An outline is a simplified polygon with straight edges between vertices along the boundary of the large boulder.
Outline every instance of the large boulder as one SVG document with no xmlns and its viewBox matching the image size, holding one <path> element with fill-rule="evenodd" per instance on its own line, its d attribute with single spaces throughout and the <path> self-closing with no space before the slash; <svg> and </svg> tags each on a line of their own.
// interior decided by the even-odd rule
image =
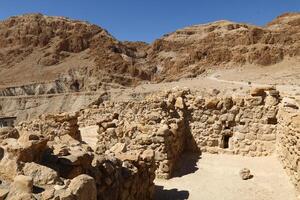
<svg viewBox="0 0 300 200">
<path fill-rule="evenodd" d="M 32 177 L 34 185 L 43 186 L 48 185 L 55 184 L 59 182 L 59 176 L 57 172 L 52 169 L 49 168 L 39 164 L 32 162 L 28 163 L 25 163 L 25 164 L 22 171 L 23 171 L 24 175 Z"/>
<path fill-rule="evenodd" d="M 33 186 L 33 180 L 31 177 L 22 175 L 19 175 L 15 177 L 13 182 L 10 186 L 10 189 L 7 199 L 14 200 L 31 200 L 35 199 L 32 194 Z"/>
<path fill-rule="evenodd" d="M 97 200 L 97 192 L 95 180 L 91 177 L 87 175 L 83 174 L 81 175 L 80 175 L 71 180 L 70 184 L 68 188 L 71 192 L 76 198 L 76 200 Z"/>
<path fill-rule="evenodd" d="M 48 149 L 47 144 L 47 139 L 38 135 L 26 132 L 25 131 L 19 139 L 10 138 L 3 140 L 1 145 L 0 152 L 0 174 L 2 179 L 12 181 L 17 174 L 21 171 L 23 163 L 30 162 L 40 162 L 42 158 L 44 152 Z"/>
</svg>

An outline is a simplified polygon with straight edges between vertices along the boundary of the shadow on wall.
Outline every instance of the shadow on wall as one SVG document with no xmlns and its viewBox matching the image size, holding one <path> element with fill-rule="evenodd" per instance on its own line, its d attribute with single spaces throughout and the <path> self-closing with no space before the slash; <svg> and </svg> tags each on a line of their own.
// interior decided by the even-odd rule
<svg viewBox="0 0 300 200">
<path fill-rule="evenodd" d="M 177 188 L 168 190 L 163 188 L 165 187 L 161 186 L 155 186 L 154 200 L 184 200 L 188 199 L 189 195 L 189 191 L 184 190 L 180 191 L 179 192 Z"/>
<path fill-rule="evenodd" d="M 173 171 L 172 177 L 181 177 L 189 174 L 194 173 L 199 169 L 197 165 L 198 160 L 201 159 L 201 154 L 199 153 L 187 153 L 189 152 L 182 154 L 180 158 L 177 162 L 178 163 L 174 172 Z"/>
</svg>

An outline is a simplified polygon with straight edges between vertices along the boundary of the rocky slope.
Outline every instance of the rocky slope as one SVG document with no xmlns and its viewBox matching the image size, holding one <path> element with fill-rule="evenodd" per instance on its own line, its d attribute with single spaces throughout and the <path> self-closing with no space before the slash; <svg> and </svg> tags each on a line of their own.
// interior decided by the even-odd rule
<svg viewBox="0 0 300 200">
<path fill-rule="evenodd" d="M 134 45 L 128 45 L 128 47 L 119 42 L 103 29 L 85 22 L 76 21 L 58 17 L 50 17 L 39 14 L 31 14 L 17 17 L 12 17 L 0 23 L 0 61 L 1 87 L 12 87 L 2 94 L 5 95 L 36 93 L 40 94 L 82 90 L 95 90 L 102 86 L 101 82 L 112 83 L 116 82 L 122 85 L 132 85 L 140 79 L 150 79 L 146 72 L 141 73 L 133 68 L 132 60 L 139 57 L 143 57 L 144 54 L 137 51 Z M 23 85 L 30 85 L 30 88 L 18 88 Z"/>
<path fill-rule="evenodd" d="M 184 77 L 193 77 L 203 73 L 207 69 L 227 66 L 228 67 L 250 64 L 266 66 L 277 63 L 288 57 L 295 57 L 300 55 L 300 13 L 291 13 L 282 15 L 264 27 L 226 21 L 220 21 L 212 23 L 187 27 L 164 36 L 150 45 L 142 42 L 121 42 L 114 38 L 105 30 L 95 25 L 60 17 L 50 17 L 39 14 L 31 14 L 10 18 L 0 23 L 0 89 L 0 95 L 6 96 L 61 93 L 79 91 L 92 91 L 123 86 L 133 86 L 145 81 L 151 81 L 156 82 L 177 80 Z"/>
<path fill-rule="evenodd" d="M 181 77 L 192 77 L 202 73 L 205 69 L 213 67 L 238 66 L 248 64 L 252 64 L 265 66 L 274 64 L 280 62 L 286 57 L 294 57 L 300 55 L 300 13 L 295 13 L 291 14 L 285 14 L 280 16 L 263 28 L 257 26 L 226 21 L 219 21 L 202 25 L 197 25 L 185 28 L 166 35 L 162 38 L 157 40 L 152 44 L 148 59 L 153 63 L 161 67 L 161 75 L 156 77 L 159 80 L 175 80 Z"/>
</svg>

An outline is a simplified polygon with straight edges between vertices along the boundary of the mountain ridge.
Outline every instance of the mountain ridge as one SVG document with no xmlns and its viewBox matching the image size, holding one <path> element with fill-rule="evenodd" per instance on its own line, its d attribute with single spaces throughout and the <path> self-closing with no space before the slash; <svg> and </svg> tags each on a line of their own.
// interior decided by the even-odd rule
<svg viewBox="0 0 300 200">
<path fill-rule="evenodd" d="M 300 53 L 300 13 L 287 13 L 279 16 L 263 27 L 224 20 L 205 24 L 186 27 L 165 35 L 150 44 L 142 42 L 119 41 L 106 30 L 96 25 L 63 17 L 51 17 L 40 14 L 30 14 L 12 17 L 0 22 L 0 81 L 1 95 L 28 94 L 46 94 L 79 91 L 93 91 L 118 87 L 134 86 L 144 82 L 151 82 L 172 81 L 188 77 L 194 77 L 203 73 L 209 69 L 224 67 L 241 66 L 248 64 L 263 66 L 273 65 L 287 58 L 299 57 Z M 30 92 L 20 88 L 31 84 Z"/>
</svg>

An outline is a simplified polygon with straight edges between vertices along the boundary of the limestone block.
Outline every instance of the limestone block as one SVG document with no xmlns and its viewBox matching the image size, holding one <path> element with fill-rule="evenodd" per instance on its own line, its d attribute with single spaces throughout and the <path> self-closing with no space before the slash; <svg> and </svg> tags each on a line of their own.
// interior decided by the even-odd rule
<svg viewBox="0 0 300 200">
<path fill-rule="evenodd" d="M 224 107 L 228 110 L 232 108 L 233 104 L 233 101 L 231 97 L 228 97 L 224 99 L 224 104 L 223 102 Z"/>
<path fill-rule="evenodd" d="M 245 134 L 245 138 L 249 140 L 256 140 L 257 138 L 257 134 L 253 132 L 250 132 Z"/>
<path fill-rule="evenodd" d="M 207 109 L 216 109 L 218 104 L 220 100 L 216 98 L 212 98 L 208 100 L 207 99 L 205 106 Z"/>
<path fill-rule="evenodd" d="M 271 89 L 273 90 L 268 90 L 267 93 L 269 95 L 273 97 L 274 97 L 278 98 L 280 95 L 279 91 L 275 89 Z"/>
<path fill-rule="evenodd" d="M 184 101 L 182 97 L 178 97 L 176 100 L 175 105 L 175 107 L 180 109 L 184 109 Z"/>
<path fill-rule="evenodd" d="M 22 175 L 19 175 L 15 177 L 13 182 L 10 186 L 9 194 L 8 194 L 7 198 L 10 199 L 19 199 L 16 197 L 20 197 L 25 195 L 30 197 L 32 192 L 33 186 L 33 180 L 31 177 Z"/>
<path fill-rule="evenodd" d="M 252 88 L 250 91 L 250 95 L 253 96 L 262 96 L 266 95 L 265 90 L 265 88 Z"/>
<path fill-rule="evenodd" d="M 266 106 L 276 106 L 279 102 L 278 98 L 277 98 L 273 96 L 268 96 L 265 98 L 265 102 Z"/>
<path fill-rule="evenodd" d="M 68 187 L 72 194 L 79 200 L 97 200 L 97 192 L 95 180 L 91 177 L 83 174 L 84 175 L 80 175 L 71 180 L 69 187 Z"/>
<path fill-rule="evenodd" d="M 245 98 L 245 104 L 248 106 L 257 106 L 262 104 L 263 102 L 263 98 L 260 96 L 256 96 L 252 97 L 249 97 Z"/>
<path fill-rule="evenodd" d="M 274 134 L 265 134 L 261 135 L 260 139 L 264 141 L 272 141 L 276 140 L 276 135 Z"/>
<path fill-rule="evenodd" d="M 246 136 L 246 134 L 244 133 L 237 132 L 233 134 L 233 137 L 237 139 L 238 140 L 244 140 Z"/>
<path fill-rule="evenodd" d="M 22 170 L 24 174 L 25 175 L 33 178 L 33 181 L 34 185 L 43 186 L 49 184 L 55 184 L 59 181 L 59 177 L 56 171 L 47 167 L 40 165 L 36 163 L 30 162 L 32 163 L 25 163 L 25 164 Z"/>
<path fill-rule="evenodd" d="M 238 125 L 237 127 L 236 125 L 236 131 L 240 132 L 241 133 L 248 133 L 249 131 L 249 127 L 247 126 L 242 125 Z"/>
<path fill-rule="evenodd" d="M 294 109 L 299 109 L 299 105 L 297 101 L 296 100 L 292 98 L 285 97 L 282 99 L 282 103 L 284 107 L 286 107 Z"/>
</svg>

